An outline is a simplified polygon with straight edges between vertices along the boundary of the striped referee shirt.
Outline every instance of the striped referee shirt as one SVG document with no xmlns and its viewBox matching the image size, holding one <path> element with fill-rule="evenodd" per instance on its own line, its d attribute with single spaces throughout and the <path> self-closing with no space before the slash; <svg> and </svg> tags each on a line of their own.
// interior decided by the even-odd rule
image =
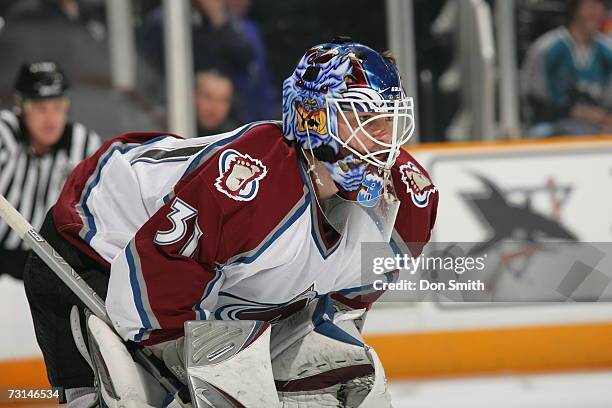
<svg viewBox="0 0 612 408">
<path fill-rule="evenodd" d="M 100 140 L 97 134 L 78 122 L 68 122 L 60 141 L 47 153 L 40 156 L 34 155 L 22 128 L 23 122 L 11 111 L 3 109 L 0 113 L 0 192 L 36 229 L 40 228 L 47 211 L 56 201 L 67 177 L 75 166 L 83 159 L 95 151 L 100 145 Z M 7 224 L 0 219 L 0 249 L 9 250 L 26 249 L 17 234 L 13 232 Z"/>
</svg>

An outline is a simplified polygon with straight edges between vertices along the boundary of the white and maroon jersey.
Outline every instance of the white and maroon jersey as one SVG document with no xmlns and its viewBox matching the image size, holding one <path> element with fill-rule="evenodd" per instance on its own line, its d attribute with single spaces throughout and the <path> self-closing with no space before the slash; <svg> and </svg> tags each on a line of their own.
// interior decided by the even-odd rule
<svg viewBox="0 0 612 408">
<path fill-rule="evenodd" d="M 347 301 L 359 302 L 353 289 L 360 285 L 360 239 L 358 226 L 347 225 L 341 235 L 324 230 L 312 183 L 298 149 L 283 137 L 279 124 L 272 122 L 257 122 L 220 135 L 190 139 L 164 134 L 128 134 L 109 141 L 72 173 L 54 210 L 56 227 L 71 243 L 111 268 L 106 307 L 116 329 L 124 339 L 153 344 L 182 336 L 184 321 L 208 319 L 242 319 L 274 321 L 298 310 L 318 296 L 329 293 L 347 294 Z M 402 202 L 395 226 L 399 238 L 407 242 L 427 243 L 435 218 L 438 198 L 426 172 L 408 153 L 403 151 L 393 172 L 397 192 Z"/>
</svg>

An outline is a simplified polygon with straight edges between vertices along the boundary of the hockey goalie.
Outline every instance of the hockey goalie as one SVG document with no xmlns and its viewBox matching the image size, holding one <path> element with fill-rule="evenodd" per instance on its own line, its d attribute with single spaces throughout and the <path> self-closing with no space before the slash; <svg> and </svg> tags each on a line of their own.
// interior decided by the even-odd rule
<svg viewBox="0 0 612 408">
<path fill-rule="evenodd" d="M 412 243 L 413 256 L 430 239 L 439 196 L 425 169 L 402 147 L 414 132 L 413 100 L 405 95 L 393 57 L 343 37 L 308 50 L 283 86 L 283 122 L 255 122 L 221 135 L 187 139 L 171 134 L 130 133 L 108 141 L 94 154 L 75 168 L 45 222 L 40 233 L 104 299 L 113 327 L 70 310 L 81 303 L 36 255 L 31 255 L 24 276 L 38 342 L 43 352 L 51 385 L 61 390 L 69 407 L 112 406 L 172 406 L 139 392 L 129 379 L 129 357 L 123 345 L 151 350 L 190 391 L 193 407 L 387 407 L 391 404 L 383 368 L 374 350 L 364 343 L 361 333 L 366 311 L 382 293 L 375 291 L 365 278 L 361 263 L 362 242 L 387 242 L 390 251 L 402 250 L 402 242 Z M 92 348 L 100 349 L 104 362 L 87 360 Z"/>
</svg>

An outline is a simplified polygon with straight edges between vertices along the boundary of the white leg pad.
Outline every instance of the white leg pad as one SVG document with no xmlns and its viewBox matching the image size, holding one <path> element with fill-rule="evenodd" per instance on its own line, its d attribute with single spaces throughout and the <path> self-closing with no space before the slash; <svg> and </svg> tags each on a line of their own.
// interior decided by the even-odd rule
<svg viewBox="0 0 612 408">
<path fill-rule="evenodd" d="M 127 350 L 121 338 L 116 335 L 110 327 L 94 315 L 90 315 L 87 321 L 92 340 L 99 351 L 107 372 L 101 374 L 107 379 L 101 379 L 99 385 L 102 396 L 106 404 L 111 408 L 119 407 L 124 408 L 141 407 L 139 408 L 153 407 L 162 401 L 165 394 L 158 385 L 159 391 L 149 385 L 150 380 L 142 369 L 138 367 Z M 94 355 L 94 359 L 101 357 Z"/>
<path fill-rule="evenodd" d="M 359 406 L 360 408 L 379 407 L 384 408 L 391 407 L 391 400 L 383 366 L 374 349 L 367 346 L 366 351 L 375 369 L 374 378 L 374 382 L 365 398 Z"/>
<path fill-rule="evenodd" d="M 318 304 L 302 311 L 300 316 L 293 319 L 303 319 L 302 324 L 296 321 L 282 322 L 275 327 L 275 335 L 282 337 L 272 341 L 276 345 L 272 365 L 282 407 L 287 408 L 340 406 L 353 408 L 382 407 L 386 408 L 391 406 L 385 378 L 381 363 L 373 350 L 364 343 L 356 321 L 362 317 L 364 310 L 345 310 L 337 307 L 329 296 L 319 299 Z M 301 332 L 299 337 L 291 333 L 282 333 L 296 328 Z"/>
<path fill-rule="evenodd" d="M 189 384 L 194 408 L 213 406 L 217 408 L 234 407 L 277 407 L 279 402 L 273 377 L 270 356 L 270 324 L 265 322 L 245 321 L 193 321 L 185 323 L 185 359 Z"/>
</svg>

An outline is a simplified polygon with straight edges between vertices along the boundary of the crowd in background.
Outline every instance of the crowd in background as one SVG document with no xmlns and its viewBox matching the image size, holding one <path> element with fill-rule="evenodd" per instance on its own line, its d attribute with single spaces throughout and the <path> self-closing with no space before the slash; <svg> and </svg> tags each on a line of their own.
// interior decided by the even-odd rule
<svg viewBox="0 0 612 408">
<path fill-rule="evenodd" d="M 371 27 L 361 27 L 352 23 L 369 4 L 363 0 L 331 2 L 316 0 L 309 3 L 241 0 L 192 0 L 190 21 L 192 40 L 195 81 L 194 98 L 198 135 L 210 134 L 256 120 L 280 118 L 280 84 L 289 73 L 303 49 L 317 42 L 325 42 L 339 33 L 347 33 L 379 49 L 385 48 L 385 32 Z M 166 112 L 163 34 L 163 9 L 160 0 L 133 0 L 131 4 L 134 14 L 136 44 L 138 53 L 136 90 L 128 93 L 113 90 L 111 85 L 107 30 L 104 0 L 6 0 L 0 7 L 0 52 L 7 63 L 0 64 L 0 107 L 10 107 L 13 102 L 13 83 L 18 67 L 26 61 L 56 61 L 71 80 L 72 115 L 89 124 L 105 139 L 127 131 L 162 130 L 166 127 Z M 372 19 L 384 24 L 384 7 L 368 12 Z M 307 31 L 296 27 L 312 27 Z"/>
<path fill-rule="evenodd" d="M 374 8 L 366 0 L 328 2 L 321 0 L 308 2 L 260 0 L 192 0 L 191 28 L 195 81 L 194 97 L 198 135 L 207 135 L 256 120 L 280 118 L 279 98 L 281 85 L 302 50 L 310 44 L 326 41 L 338 34 L 349 35 L 378 49 L 384 49 L 387 44 L 384 2 Z M 6 0 L 0 7 L 0 49 L 3 59 L 0 69 L 0 105 L 7 108 L 12 104 L 14 76 L 21 63 L 28 61 L 52 60 L 60 64 L 73 83 L 73 115 L 96 128 L 104 138 L 129 130 L 159 130 L 165 127 L 165 103 L 163 28 L 163 9 L 159 0 L 132 0 L 138 56 L 138 82 L 134 93 L 113 91 L 111 84 L 104 0 Z M 562 134 L 605 133 L 610 131 L 611 93 L 611 9 L 609 0 L 518 0 L 516 17 L 517 33 L 517 59 L 522 69 L 521 110 L 525 137 L 541 137 Z M 422 141 L 444 141 L 450 123 L 460 107 L 459 82 L 449 86 L 448 73 L 453 69 L 456 29 L 440 29 L 450 4 L 458 0 L 414 0 L 418 90 L 406 90 L 419 96 L 420 137 Z M 564 63 L 545 64 L 547 51 L 555 53 Z M 368 14 L 368 24 L 361 24 L 364 9 Z M 560 42 L 554 51 L 551 42 L 555 35 Z M 568 84 L 560 88 L 553 81 L 561 81 Z M 487 1 L 495 13 L 495 1 Z"/>
</svg>

